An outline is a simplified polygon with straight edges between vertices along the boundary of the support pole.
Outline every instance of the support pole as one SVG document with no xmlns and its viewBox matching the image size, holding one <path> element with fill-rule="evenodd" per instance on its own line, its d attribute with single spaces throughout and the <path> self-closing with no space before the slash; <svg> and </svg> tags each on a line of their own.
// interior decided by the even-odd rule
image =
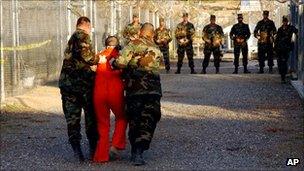
<svg viewBox="0 0 304 171">
<path fill-rule="evenodd" d="M 1 79 L 0 84 L 1 82 L 1 96 L 0 94 L 1 98 L 1 103 L 4 102 L 5 98 L 5 94 L 4 79 L 4 55 L 3 57 L 4 53 L 2 48 L 1 48 L 0 59 L 0 66 L 1 64 L 0 71 L 1 76 L 0 74 Z M 3 7 L 2 0 L 0 0 L 0 32 L 1 40 L 0 38 L 1 47 L 4 47 L 3 46 L 3 34 L 4 36 L 3 31 Z"/>
<path fill-rule="evenodd" d="M 15 48 L 13 52 L 13 57 L 11 59 L 11 74 L 12 86 L 11 90 L 12 88 L 13 95 L 15 94 L 14 89 L 16 85 L 17 81 L 16 74 L 16 60 L 17 54 Z M 11 2 L 12 2 L 12 25 L 13 41 L 13 47 L 16 47 L 16 0 L 12 0 Z"/>
<path fill-rule="evenodd" d="M 71 34 L 71 10 L 68 10 L 67 13 L 68 28 L 68 33 L 67 42 L 71 36 L 72 32 Z M 68 0 L 67 3 L 68 7 L 71 7 L 71 0 Z"/>
</svg>

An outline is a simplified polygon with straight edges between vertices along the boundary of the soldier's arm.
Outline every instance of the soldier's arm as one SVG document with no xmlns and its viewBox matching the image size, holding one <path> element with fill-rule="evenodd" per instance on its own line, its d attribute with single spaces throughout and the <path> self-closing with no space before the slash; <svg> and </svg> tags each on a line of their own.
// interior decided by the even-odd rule
<svg viewBox="0 0 304 171">
<path fill-rule="evenodd" d="M 232 38 L 232 41 L 235 37 L 235 27 L 234 25 L 231 29 L 230 33 L 229 34 L 231 40 Z"/>
<path fill-rule="evenodd" d="M 207 38 L 207 35 L 206 30 L 207 32 L 207 27 L 206 25 L 203 29 L 202 34 L 202 38 L 205 42 Z"/>
<path fill-rule="evenodd" d="M 129 45 L 125 47 L 122 52 L 120 56 L 114 60 L 113 59 L 112 64 L 113 68 L 123 69 L 127 67 L 132 58 L 133 54 L 133 50 L 132 45 Z"/>
<path fill-rule="evenodd" d="M 123 34 L 122 34 L 125 39 L 127 39 L 129 37 L 128 32 L 128 26 L 126 26 L 123 31 Z"/>
<path fill-rule="evenodd" d="M 274 36 L 277 32 L 276 26 L 275 25 L 273 21 L 272 22 L 272 32 Z"/>
<path fill-rule="evenodd" d="M 294 26 L 292 26 L 292 32 L 297 35 L 298 33 L 298 29 Z"/>
<path fill-rule="evenodd" d="M 195 28 L 193 24 L 191 24 L 190 31 L 191 36 L 195 34 Z"/>
<path fill-rule="evenodd" d="M 91 40 L 89 35 L 85 33 L 80 33 L 79 38 L 79 45 L 81 57 L 84 61 L 90 65 L 96 65 L 99 61 L 99 56 L 95 55 L 95 54 L 92 48 Z"/>
<path fill-rule="evenodd" d="M 219 31 L 222 37 L 224 37 L 224 33 L 222 28 L 223 27 L 219 26 Z"/>
<path fill-rule="evenodd" d="M 179 27 L 179 26 L 178 24 L 175 30 L 175 37 L 176 39 L 180 39 L 180 38 L 177 33 L 178 33 Z"/>
<path fill-rule="evenodd" d="M 260 27 L 260 22 L 258 22 L 254 30 L 254 37 L 258 38 L 256 37 L 258 37 L 258 33 L 260 29 L 261 25 Z"/>
<path fill-rule="evenodd" d="M 234 25 L 231 29 L 230 34 L 229 32 L 230 39 L 234 39 L 235 31 L 235 27 Z"/>
<path fill-rule="evenodd" d="M 251 34 L 248 23 L 246 26 L 246 40 L 248 40 L 250 38 Z"/>
</svg>

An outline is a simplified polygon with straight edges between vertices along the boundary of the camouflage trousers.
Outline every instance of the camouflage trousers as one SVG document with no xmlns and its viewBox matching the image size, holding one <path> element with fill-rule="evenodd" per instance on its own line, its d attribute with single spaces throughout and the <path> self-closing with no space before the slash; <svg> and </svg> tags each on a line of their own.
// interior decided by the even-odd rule
<svg viewBox="0 0 304 171">
<path fill-rule="evenodd" d="M 260 68 L 263 68 L 265 65 L 265 61 L 267 58 L 268 62 L 268 66 L 270 67 L 274 66 L 273 59 L 273 45 L 269 43 L 265 43 L 267 44 L 259 44 L 258 47 L 258 59 Z"/>
<path fill-rule="evenodd" d="M 234 48 L 234 63 L 235 67 L 238 67 L 239 66 L 239 62 L 240 52 L 242 52 L 242 55 L 243 59 L 242 57 L 243 66 L 247 66 L 248 62 L 248 47 L 247 42 L 246 44 L 239 46 L 241 45 L 235 45 Z"/>
<path fill-rule="evenodd" d="M 205 47 L 204 50 L 204 57 L 202 65 L 205 70 L 208 67 L 211 55 L 213 52 L 214 60 L 214 66 L 217 68 L 221 67 L 220 66 L 220 62 L 221 52 L 219 47 Z"/>
<path fill-rule="evenodd" d="M 169 51 L 169 47 L 159 47 L 159 48 L 163 55 L 164 60 L 165 68 L 167 71 L 170 70 L 170 64 Z"/>
<path fill-rule="evenodd" d="M 85 122 L 85 129 L 88 140 L 89 141 L 90 149 L 95 149 L 97 143 L 98 137 L 95 115 L 93 104 L 92 91 L 82 92 L 83 93 L 75 92 L 74 93 L 70 91 L 68 92 L 61 89 L 63 111 L 66 119 L 69 141 L 72 146 L 79 145 L 81 140 L 81 132 L 80 134 L 81 127 L 80 123 L 81 119 L 81 113 L 82 109 L 84 110 Z"/>
<path fill-rule="evenodd" d="M 193 57 L 194 53 L 192 43 L 186 46 L 182 46 L 178 45 L 178 47 L 177 51 L 178 57 L 177 67 L 180 68 L 182 67 L 183 61 L 185 55 L 185 51 L 188 59 L 188 62 L 189 66 L 192 70 L 194 68 L 194 64 Z"/>
<path fill-rule="evenodd" d="M 137 149 L 143 150 L 148 150 L 155 130 L 157 123 L 161 119 L 160 100 L 161 96 L 157 95 L 133 95 L 135 96 L 130 96 L 126 98 L 126 102 L 127 112 L 126 112 L 129 124 L 129 130 L 128 134 L 130 143 L 132 148 L 132 152 Z"/>
</svg>

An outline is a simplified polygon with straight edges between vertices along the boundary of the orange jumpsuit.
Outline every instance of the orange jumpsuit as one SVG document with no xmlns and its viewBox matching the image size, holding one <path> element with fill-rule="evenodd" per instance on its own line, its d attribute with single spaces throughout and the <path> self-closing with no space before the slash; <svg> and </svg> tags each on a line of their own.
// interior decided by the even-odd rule
<svg viewBox="0 0 304 171">
<path fill-rule="evenodd" d="M 125 116 L 124 105 L 124 97 L 123 93 L 124 89 L 123 82 L 121 78 L 121 70 L 112 70 L 108 60 L 101 63 L 100 62 L 97 66 L 94 90 L 94 106 L 96 115 L 97 123 L 99 138 L 96 149 L 93 159 L 94 162 L 105 162 L 109 161 L 109 154 L 110 144 L 109 140 L 110 124 L 110 110 L 114 113 L 115 117 L 115 128 L 114 133 L 112 139 L 112 146 L 113 146 L 120 150 L 125 149 L 126 143 L 126 133 L 127 121 Z M 116 58 L 119 54 L 118 50 L 112 48 L 108 48 L 101 52 L 101 55 L 105 55 L 108 59 L 113 57 Z"/>
</svg>

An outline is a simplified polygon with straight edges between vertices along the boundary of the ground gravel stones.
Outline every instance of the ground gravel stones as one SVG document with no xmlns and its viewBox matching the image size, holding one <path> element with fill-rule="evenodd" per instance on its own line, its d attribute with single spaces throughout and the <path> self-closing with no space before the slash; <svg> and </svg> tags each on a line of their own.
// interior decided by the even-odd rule
<svg viewBox="0 0 304 171">
<path fill-rule="evenodd" d="M 18 170 L 22 169 L 33 170 L 181 170 L 234 169 L 243 170 L 254 169 L 292 169 L 299 170 L 303 168 L 304 158 L 304 139 L 303 130 L 304 122 L 303 118 L 304 112 L 303 105 L 296 91 L 288 84 L 282 86 L 278 75 L 270 75 L 246 74 L 232 75 L 233 68 L 228 68 L 221 74 L 194 75 L 186 74 L 188 70 L 187 65 L 181 75 L 169 74 L 161 74 L 163 88 L 162 109 L 162 118 L 157 127 L 150 150 L 144 154 L 148 164 L 140 167 L 134 167 L 129 162 L 130 146 L 122 154 L 123 160 L 100 165 L 87 162 L 80 164 L 73 158 L 72 151 L 67 141 L 66 124 L 62 111 L 59 91 L 54 84 L 38 87 L 24 95 L 8 99 L 6 105 L 1 110 L 1 165 L 0 170 Z M 300 158 L 300 165 L 291 168 L 286 165 L 287 158 Z M 88 157 L 87 139 L 83 136 L 83 146 Z M 257 69 L 253 64 L 250 69 Z M 81 134 L 85 135 L 83 129 Z"/>
</svg>

